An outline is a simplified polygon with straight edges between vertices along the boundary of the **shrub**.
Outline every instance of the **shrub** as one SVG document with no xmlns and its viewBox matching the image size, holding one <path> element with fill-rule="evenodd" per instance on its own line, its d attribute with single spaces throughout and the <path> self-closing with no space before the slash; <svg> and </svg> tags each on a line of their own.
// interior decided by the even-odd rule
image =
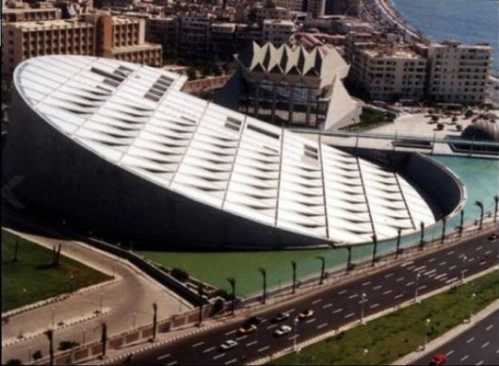
<svg viewBox="0 0 499 366">
<path fill-rule="evenodd" d="M 78 342 L 70 341 L 61 341 L 59 345 L 59 350 L 63 351 L 66 350 L 73 348 L 79 345 L 79 343 Z"/>
<path fill-rule="evenodd" d="M 10 361 L 9 359 L 5 365 L 8 366 L 15 366 L 22 365 L 22 364 L 21 360 L 17 359 L 10 359 Z"/>
<path fill-rule="evenodd" d="M 33 353 L 33 359 L 36 360 L 41 359 L 42 357 L 42 352 L 43 351 L 39 350 Z"/>
<path fill-rule="evenodd" d="M 185 271 L 179 268 L 173 268 L 171 271 L 171 275 L 178 280 L 182 282 L 184 282 L 188 280 L 189 278 L 189 274 Z"/>
<path fill-rule="evenodd" d="M 220 298 L 219 298 L 214 302 L 212 310 L 213 315 L 214 314 L 216 314 L 223 310 L 224 306 L 224 300 Z"/>
</svg>

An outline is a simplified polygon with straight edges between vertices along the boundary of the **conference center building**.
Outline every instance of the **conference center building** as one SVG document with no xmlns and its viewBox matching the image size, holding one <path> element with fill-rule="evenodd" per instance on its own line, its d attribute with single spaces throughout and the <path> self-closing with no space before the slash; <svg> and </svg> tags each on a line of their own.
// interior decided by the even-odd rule
<svg viewBox="0 0 499 366">
<path fill-rule="evenodd" d="M 269 249 L 332 245 L 352 245 L 370 242 L 374 235 L 380 240 L 396 237 L 399 230 L 404 234 L 416 232 L 422 224 L 430 226 L 440 219 L 455 214 L 465 195 L 463 187 L 450 171 L 419 154 L 399 153 L 379 159 L 381 155 L 342 149 L 321 143 L 320 138 L 300 135 L 182 92 L 186 78 L 160 69 L 108 59 L 78 56 L 44 56 L 27 60 L 17 67 L 14 74 L 13 120 L 4 154 L 4 178 L 21 177 L 14 191 L 17 198 L 24 204 L 115 239 L 154 244 L 159 248 L 224 248 Z"/>
</svg>

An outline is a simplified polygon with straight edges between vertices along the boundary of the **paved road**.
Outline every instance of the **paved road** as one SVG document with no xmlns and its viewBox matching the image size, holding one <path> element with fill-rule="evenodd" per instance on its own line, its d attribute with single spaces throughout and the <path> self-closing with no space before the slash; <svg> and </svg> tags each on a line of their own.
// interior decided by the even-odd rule
<svg viewBox="0 0 499 366">
<path fill-rule="evenodd" d="M 258 314 L 266 319 L 253 334 L 241 335 L 236 331 L 243 321 L 212 330 L 172 344 L 148 351 L 134 357 L 129 363 L 139 365 L 212 364 L 238 364 L 250 361 L 292 346 L 295 338 L 300 342 L 356 320 L 360 320 L 362 307 L 366 316 L 414 298 L 417 290 L 420 295 L 460 280 L 462 275 L 469 276 L 499 264 L 499 240 L 493 243 L 488 241 L 486 235 L 475 239 L 471 239 L 453 247 L 409 261 L 339 287 L 326 289 L 322 292 Z M 300 321 L 290 334 L 277 338 L 273 333 L 277 327 L 283 324 L 293 326 L 295 316 L 307 309 L 313 309 L 315 314 L 308 319 Z M 276 325 L 270 320 L 281 311 L 291 312 L 291 318 Z M 228 351 L 220 351 L 219 346 L 228 339 L 236 340 L 239 345 Z M 365 302 L 362 302 L 362 293 L 366 293 Z"/>
<path fill-rule="evenodd" d="M 448 365 L 499 365 L 499 311 L 497 311 L 486 318 L 477 323 L 476 325 L 428 355 L 413 362 L 414 365 L 428 365 L 433 355 L 439 353 L 448 354 Z"/>
<path fill-rule="evenodd" d="M 107 322 L 109 333 L 112 334 L 126 330 L 132 327 L 151 323 L 153 315 L 152 302 L 158 302 L 158 318 L 162 319 L 191 308 L 189 304 L 183 301 L 127 262 L 119 260 L 115 257 L 96 250 L 79 242 L 53 239 L 37 235 L 25 235 L 29 238 L 51 248 L 54 243 L 63 243 L 62 253 L 110 274 L 115 274 L 120 280 L 114 283 L 70 297 L 63 301 L 55 304 L 45 306 L 11 317 L 6 325 L 2 323 L 2 341 L 17 336 L 20 332 L 26 333 L 44 330 L 51 326 L 52 320 L 57 324 L 61 320 L 66 320 L 90 313 L 100 308 L 101 304 L 105 308 L 110 308 L 110 313 L 96 319 L 87 321 L 55 332 L 55 344 L 62 340 L 73 340 L 80 343 L 97 339 L 100 335 L 100 326 L 103 319 Z M 2 363 L 11 358 L 16 358 L 26 361 L 36 350 L 41 350 L 44 356 L 48 354 L 48 341 L 44 335 L 40 335 L 29 340 L 2 348 Z"/>
</svg>

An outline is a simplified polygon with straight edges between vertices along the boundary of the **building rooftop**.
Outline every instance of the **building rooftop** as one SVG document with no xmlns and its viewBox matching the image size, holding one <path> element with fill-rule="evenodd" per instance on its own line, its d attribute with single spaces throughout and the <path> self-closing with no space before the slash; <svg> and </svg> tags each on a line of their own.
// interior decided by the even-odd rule
<svg viewBox="0 0 499 366">
<path fill-rule="evenodd" d="M 83 21 L 73 20 L 53 19 L 55 20 L 39 21 L 33 21 L 21 22 L 9 23 L 9 26 L 20 28 L 24 30 L 39 30 L 57 28 L 70 28 L 78 26 L 79 27 L 93 27 L 93 23 Z"/>
</svg>

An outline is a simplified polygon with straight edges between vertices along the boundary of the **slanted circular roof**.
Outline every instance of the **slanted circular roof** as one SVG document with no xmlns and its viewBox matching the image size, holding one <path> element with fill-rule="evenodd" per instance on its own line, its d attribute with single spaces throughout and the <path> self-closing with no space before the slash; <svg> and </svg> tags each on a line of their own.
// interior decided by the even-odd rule
<svg viewBox="0 0 499 366">
<path fill-rule="evenodd" d="M 483 119 L 468 126 L 462 133 L 462 137 L 469 140 L 483 140 L 490 141 L 499 142 L 499 123 L 496 121 L 491 121 Z"/>
</svg>

